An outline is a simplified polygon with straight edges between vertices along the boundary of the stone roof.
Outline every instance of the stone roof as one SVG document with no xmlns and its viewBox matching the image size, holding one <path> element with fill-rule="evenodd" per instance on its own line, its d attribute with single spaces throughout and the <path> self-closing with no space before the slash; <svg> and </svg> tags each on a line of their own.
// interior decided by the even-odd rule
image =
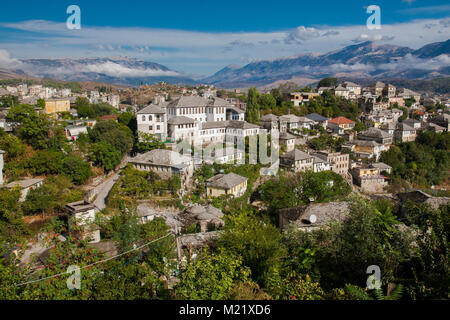
<svg viewBox="0 0 450 320">
<path fill-rule="evenodd" d="M 169 166 L 174 166 L 187 163 L 191 161 L 191 158 L 183 155 L 175 151 L 162 149 L 155 149 L 143 154 L 141 154 L 130 160 L 130 162 L 135 163 L 148 163 L 156 165 Z"/>
<path fill-rule="evenodd" d="M 194 119 L 184 116 L 178 116 L 171 118 L 166 122 L 169 124 L 191 124 L 195 123 Z"/>
<path fill-rule="evenodd" d="M 230 173 L 228 174 L 219 174 L 207 180 L 207 184 L 208 188 L 210 186 L 216 188 L 226 189 L 230 189 L 235 186 L 240 184 L 249 179 L 245 177 L 243 177 L 234 173 Z"/>
<path fill-rule="evenodd" d="M 259 128 L 259 126 L 254 124 L 249 123 L 245 121 L 231 120 L 229 121 L 228 122 L 227 127 L 239 129 L 252 129 Z"/>
<path fill-rule="evenodd" d="M 223 99 L 217 97 L 213 97 L 209 99 L 197 96 L 181 96 L 181 97 L 170 102 L 167 106 L 168 107 L 200 107 L 215 106 L 219 106 L 228 107 L 233 105 L 229 102 Z"/>
<path fill-rule="evenodd" d="M 392 167 L 382 162 L 379 162 L 371 164 L 372 167 L 375 168 L 382 170 L 391 169 L 392 169 Z"/>
<path fill-rule="evenodd" d="M 294 150 L 287 152 L 280 156 L 282 158 L 286 158 L 291 159 L 296 161 L 299 160 L 303 160 L 313 158 L 313 156 L 297 149 L 294 149 Z"/>
<path fill-rule="evenodd" d="M 329 123 L 340 125 L 341 124 L 355 124 L 355 122 L 351 120 L 341 116 L 336 118 L 335 118 L 329 121 Z"/>
<path fill-rule="evenodd" d="M 279 117 L 280 120 L 284 120 L 290 123 L 295 122 L 293 123 L 298 122 L 299 122 L 300 119 L 301 118 L 293 114 L 287 114 L 289 115 L 284 115 Z"/>
<path fill-rule="evenodd" d="M 166 112 L 161 106 L 153 104 L 150 104 L 150 105 L 144 108 L 137 112 L 137 114 L 165 114 Z"/>
<path fill-rule="evenodd" d="M 398 123 L 396 127 L 397 130 L 406 131 L 415 131 L 416 129 L 412 127 L 407 124 L 400 122 L 402 123 Z"/>
<path fill-rule="evenodd" d="M 201 123 L 201 128 L 200 130 L 210 129 L 219 128 L 226 128 L 228 124 L 229 121 L 207 121 L 209 122 L 205 122 Z"/>
<path fill-rule="evenodd" d="M 348 144 L 353 144 L 359 146 L 369 146 L 373 147 L 380 146 L 382 145 L 374 141 L 360 140 L 354 140 Z"/>
<path fill-rule="evenodd" d="M 333 90 L 338 91 L 350 91 L 348 89 L 342 86 L 338 86 Z"/>
<path fill-rule="evenodd" d="M 260 121 L 278 121 L 279 118 L 276 116 L 272 114 L 268 114 L 266 115 L 265 115 L 261 117 L 260 116 Z"/>
<path fill-rule="evenodd" d="M 377 128 L 372 127 L 360 133 L 360 136 L 369 137 L 373 138 L 382 139 L 391 138 L 391 135 L 386 132 L 382 130 Z"/>
<path fill-rule="evenodd" d="M 330 202 L 328 203 L 315 203 L 311 204 L 307 207 L 303 206 L 285 209 L 280 210 L 280 215 L 284 215 L 289 220 L 294 221 L 295 225 L 300 228 L 311 227 L 315 227 L 328 224 L 332 221 L 344 221 L 349 211 L 349 202 Z"/>
<path fill-rule="evenodd" d="M 287 140 L 296 139 L 296 136 L 293 135 L 287 132 L 282 132 L 281 134 L 280 132 L 279 139 L 282 140 Z"/>
<path fill-rule="evenodd" d="M 241 113 L 239 114 L 245 113 L 245 111 L 241 109 L 234 106 L 227 106 L 226 108 L 227 110 L 231 110 L 237 113 Z"/>
<path fill-rule="evenodd" d="M 328 120 L 327 119 L 327 118 L 316 113 L 312 113 L 305 116 L 305 117 L 311 120 L 320 122 Z"/>
<path fill-rule="evenodd" d="M 23 188 L 21 189 L 27 188 L 43 181 L 45 179 L 41 178 L 30 178 L 26 179 L 12 182 L 5 185 L 6 188 L 10 188 L 10 189 L 18 187 Z"/>
<path fill-rule="evenodd" d="M 359 87 L 361 86 L 357 84 L 349 81 L 346 81 L 341 84 L 345 87 Z"/>
<path fill-rule="evenodd" d="M 202 97 L 196 96 L 181 96 L 181 97 L 170 102 L 167 106 L 168 107 L 198 107 L 209 106 L 209 100 Z"/>
</svg>

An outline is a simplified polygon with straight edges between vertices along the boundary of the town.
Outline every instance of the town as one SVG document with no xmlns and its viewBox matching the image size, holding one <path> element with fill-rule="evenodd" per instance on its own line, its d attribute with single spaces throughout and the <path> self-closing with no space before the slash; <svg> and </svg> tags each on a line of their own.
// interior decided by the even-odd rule
<svg viewBox="0 0 450 320">
<path fill-rule="evenodd" d="M 449 190 L 449 94 L 420 93 L 378 81 L 366 86 L 336 78 L 324 78 L 312 86 L 302 87 L 288 82 L 272 89 L 221 89 L 211 85 L 181 86 L 165 83 L 128 87 L 101 85 L 87 90 L 77 83 L 36 84 L 31 81 L 4 81 L 0 91 L 0 162 L 1 242 L 7 265 L 2 273 L 3 299 L 127 299 L 131 298 L 166 299 L 364 299 L 405 297 L 416 298 L 447 298 L 445 279 L 425 293 L 419 290 L 411 270 L 427 284 L 428 277 L 447 277 L 448 266 L 445 250 L 416 256 L 413 252 L 432 244 L 446 249 L 445 234 L 448 230 Z M 64 288 L 66 279 L 52 276 L 67 272 L 69 265 L 90 267 L 75 290 Z M 378 265 L 383 270 L 385 291 L 368 292 L 365 287 L 369 265 Z M 125 254 L 122 258 L 142 260 L 117 271 L 126 282 L 105 271 L 118 267 L 124 260 L 115 258 Z M 438 265 L 432 270 L 420 266 L 431 261 Z M 327 243 L 331 236 L 340 239 L 332 245 Z M 106 257 L 112 260 L 104 264 L 98 263 Z"/>
</svg>

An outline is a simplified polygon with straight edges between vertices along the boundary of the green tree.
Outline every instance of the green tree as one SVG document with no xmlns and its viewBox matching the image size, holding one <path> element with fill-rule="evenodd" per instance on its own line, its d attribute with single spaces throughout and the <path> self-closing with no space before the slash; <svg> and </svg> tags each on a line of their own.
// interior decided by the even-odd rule
<svg viewBox="0 0 450 320">
<path fill-rule="evenodd" d="M 256 124 L 259 123 L 259 110 L 260 108 L 258 102 L 258 94 L 256 88 L 252 87 L 248 89 L 248 94 L 247 107 L 245 113 L 245 118 L 248 122 Z"/>
<path fill-rule="evenodd" d="M 90 164 L 84 161 L 80 156 L 74 155 L 70 155 L 64 158 L 63 165 L 62 174 L 70 177 L 74 184 L 79 185 L 83 184 L 89 179 L 92 174 L 92 172 Z"/>
<path fill-rule="evenodd" d="M 243 265 L 243 261 L 239 257 L 231 255 L 223 251 L 216 253 L 210 253 L 203 251 L 195 260 L 190 262 L 184 269 L 181 275 L 180 281 L 176 289 L 177 294 L 181 299 L 192 300 L 203 300 L 207 299 L 214 300 L 223 300 L 229 298 L 235 283 L 247 281 L 250 271 Z"/>
<path fill-rule="evenodd" d="M 90 147 L 90 151 L 89 156 L 91 161 L 96 165 L 102 167 L 106 171 L 110 171 L 114 169 L 120 162 L 122 158 L 121 152 L 116 149 L 107 142 L 103 141 L 101 142 L 95 143 Z"/>
</svg>

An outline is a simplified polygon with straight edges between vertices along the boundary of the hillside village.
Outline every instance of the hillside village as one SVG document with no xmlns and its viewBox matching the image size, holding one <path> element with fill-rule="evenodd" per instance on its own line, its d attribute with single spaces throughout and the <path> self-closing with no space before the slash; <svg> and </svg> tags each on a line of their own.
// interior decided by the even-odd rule
<svg viewBox="0 0 450 320">
<path fill-rule="evenodd" d="M 418 289 L 410 273 L 397 274 L 389 263 L 401 264 L 399 256 L 406 261 L 403 268 L 415 268 L 429 288 L 428 277 L 444 272 L 419 268 L 411 244 L 421 248 L 429 238 L 414 239 L 427 232 L 429 225 L 415 216 L 416 211 L 429 216 L 439 214 L 448 224 L 450 159 L 449 154 L 450 100 L 448 95 L 423 94 L 378 81 L 367 87 L 334 78 L 324 78 L 314 87 L 283 86 L 270 90 L 225 90 L 209 85 L 182 87 L 162 83 L 152 86 L 72 92 L 70 88 L 56 88 L 24 83 L 0 87 L 0 183 L 2 211 L 4 255 L 11 261 L 10 274 L 5 283 L 24 282 L 50 276 L 66 269 L 60 263 L 65 254 L 85 265 L 132 250 L 140 251 L 149 264 L 137 274 L 152 270 L 135 292 L 153 292 L 145 297 L 199 299 L 212 298 L 193 294 L 190 289 L 206 285 L 186 277 L 191 274 L 206 276 L 212 272 L 228 272 L 233 285 L 219 295 L 217 287 L 208 287 L 203 291 L 220 299 L 286 299 L 292 279 L 302 283 L 294 298 L 301 299 L 308 295 L 320 299 L 355 299 L 349 286 L 364 288 L 367 276 L 361 260 L 326 262 L 333 253 L 314 234 L 342 233 L 342 260 L 359 247 L 352 247 L 349 239 L 360 236 L 352 229 L 336 229 L 335 223 L 348 227 L 358 225 L 358 213 L 368 224 L 362 232 L 373 235 L 368 245 L 379 248 L 372 260 L 384 264 L 386 296 L 398 288 L 408 288 L 404 298 L 444 298 L 445 287 L 431 288 L 427 294 Z M 78 296 L 41 285 L 38 296 L 31 298 Z M 201 258 L 213 260 L 218 269 L 204 270 L 192 262 Z M 150 239 L 163 243 L 154 256 L 146 252 L 145 242 Z M 32 288 L 33 283 L 4 293 L 6 298 L 19 296 Z M 350 264 L 361 269 L 345 279 Z M 252 151 L 251 141 L 265 141 Z M 315 258 L 308 252 L 328 252 Z M 372 211 L 379 214 L 383 222 L 371 216 Z M 108 286 L 108 278 L 102 278 L 99 283 Z M 380 223 L 379 227 L 373 232 L 371 223 Z M 434 256 L 421 256 L 434 261 L 441 258 Z M 86 250 L 94 250 L 95 255 L 85 256 Z M 108 298 L 127 298 L 116 293 Z M 253 291 L 242 290 L 250 283 Z M 342 274 L 333 268 L 342 265 Z M 367 290 L 357 289 L 370 298 Z M 362 252 L 368 248 L 358 242 Z"/>
</svg>

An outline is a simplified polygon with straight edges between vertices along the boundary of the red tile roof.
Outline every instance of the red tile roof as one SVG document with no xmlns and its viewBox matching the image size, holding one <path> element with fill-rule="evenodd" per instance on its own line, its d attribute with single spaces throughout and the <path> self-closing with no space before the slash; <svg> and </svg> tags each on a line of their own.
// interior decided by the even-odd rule
<svg viewBox="0 0 450 320">
<path fill-rule="evenodd" d="M 338 124 L 336 125 L 345 124 L 355 124 L 355 122 L 351 120 L 341 116 L 333 119 L 329 121 L 329 123 Z"/>
</svg>

